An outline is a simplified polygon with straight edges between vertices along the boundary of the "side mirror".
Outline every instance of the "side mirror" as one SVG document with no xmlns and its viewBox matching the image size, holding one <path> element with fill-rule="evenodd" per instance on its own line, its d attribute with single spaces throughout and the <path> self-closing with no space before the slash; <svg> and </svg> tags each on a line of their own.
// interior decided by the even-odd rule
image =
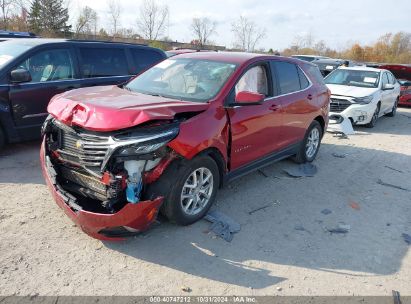
<svg viewBox="0 0 411 304">
<path fill-rule="evenodd" d="M 391 84 L 385 84 L 383 88 L 383 90 L 390 90 L 394 89 L 395 85 Z"/>
<path fill-rule="evenodd" d="M 10 79 L 12 83 L 20 83 L 29 82 L 32 80 L 30 72 L 25 69 L 23 69 L 19 68 L 21 69 L 16 69 L 10 72 Z"/>
<path fill-rule="evenodd" d="M 235 98 L 235 102 L 244 105 L 251 105 L 260 104 L 264 101 L 265 95 L 263 94 L 253 92 L 245 91 L 241 91 L 237 93 Z"/>
</svg>

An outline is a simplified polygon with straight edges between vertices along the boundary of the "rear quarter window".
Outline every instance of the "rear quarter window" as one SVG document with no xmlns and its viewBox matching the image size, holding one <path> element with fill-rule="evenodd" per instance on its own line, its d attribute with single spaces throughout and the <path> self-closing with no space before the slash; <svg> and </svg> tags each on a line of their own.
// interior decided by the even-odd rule
<svg viewBox="0 0 411 304">
<path fill-rule="evenodd" d="M 82 60 L 81 70 L 84 77 L 87 78 L 99 77 L 116 76 L 129 75 L 128 65 L 124 49 L 116 48 L 79 48 Z"/>
<path fill-rule="evenodd" d="M 135 64 L 136 66 L 136 72 L 139 73 L 148 68 L 152 66 L 165 58 L 165 57 L 161 55 L 162 54 L 158 52 L 153 50 L 141 49 L 131 49 L 132 56 Z"/>
</svg>

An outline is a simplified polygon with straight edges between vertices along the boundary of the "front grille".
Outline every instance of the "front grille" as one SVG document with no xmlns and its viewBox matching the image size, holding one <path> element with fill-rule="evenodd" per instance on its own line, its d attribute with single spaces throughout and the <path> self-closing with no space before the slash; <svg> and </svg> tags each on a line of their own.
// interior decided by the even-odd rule
<svg viewBox="0 0 411 304">
<path fill-rule="evenodd" d="M 331 112 L 339 113 L 342 112 L 352 105 L 353 104 L 349 101 L 345 99 L 341 99 L 331 98 L 330 109 Z"/>
<path fill-rule="evenodd" d="M 59 147 L 58 151 L 62 159 L 72 163 L 87 167 L 98 167 L 100 168 L 109 148 L 109 137 L 77 132 L 73 129 L 67 126 L 59 125 L 58 124 L 59 140 Z"/>
</svg>

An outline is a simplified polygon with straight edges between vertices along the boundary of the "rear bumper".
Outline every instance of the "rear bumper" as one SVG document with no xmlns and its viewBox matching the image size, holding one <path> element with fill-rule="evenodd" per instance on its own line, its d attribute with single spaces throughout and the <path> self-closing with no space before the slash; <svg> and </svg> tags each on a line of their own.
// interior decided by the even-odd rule
<svg viewBox="0 0 411 304">
<path fill-rule="evenodd" d="M 63 209 L 67 216 L 87 234 L 95 238 L 103 240 L 121 240 L 123 237 L 108 233 L 112 229 L 125 227 L 126 231 L 140 232 L 148 229 L 150 225 L 154 222 L 156 218 L 163 199 L 164 198 L 160 197 L 152 201 L 142 201 L 135 204 L 126 204 L 121 210 L 114 214 L 107 214 L 97 213 L 81 210 L 76 210 L 69 205 L 72 200 L 69 196 L 65 195 L 64 191 L 57 183 L 54 174 L 54 169 L 49 159 L 45 153 L 45 142 L 43 139 L 40 152 L 40 158 L 43 175 L 54 199 L 58 206 Z"/>
</svg>

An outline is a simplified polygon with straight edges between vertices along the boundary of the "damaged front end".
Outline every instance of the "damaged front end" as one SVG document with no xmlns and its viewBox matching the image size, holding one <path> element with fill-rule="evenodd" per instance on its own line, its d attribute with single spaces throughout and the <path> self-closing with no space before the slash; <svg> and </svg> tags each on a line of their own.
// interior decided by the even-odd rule
<svg viewBox="0 0 411 304">
<path fill-rule="evenodd" d="M 88 234 L 98 239 L 112 239 L 135 234 L 148 228 L 155 220 L 163 199 L 162 197 L 153 197 L 145 201 L 141 200 L 147 185 L 157 179 L 172 160 L 178 156 L 166 145 L 178 135 L 180 124 L 176 121 L 168 121 L 160 123 L 152 123 L 137 127 L 113 132 L 93 132 L 77 126 L 69 126 L 50 116 L 45 122 L 42 130 L 43 140 L 41 155 L 43 173 L 56 201 L 66 214 Z"/>
</svg>

